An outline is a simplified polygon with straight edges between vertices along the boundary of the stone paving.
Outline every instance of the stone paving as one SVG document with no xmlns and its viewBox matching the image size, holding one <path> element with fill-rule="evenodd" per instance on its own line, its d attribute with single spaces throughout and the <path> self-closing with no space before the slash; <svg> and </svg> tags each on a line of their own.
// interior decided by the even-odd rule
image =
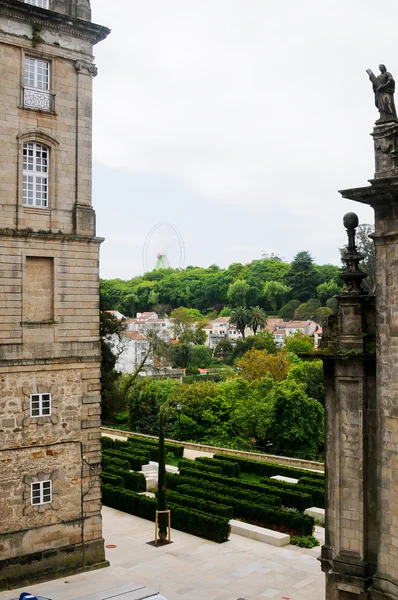
<svg viewBox="0 0 398 600">
<path fill-rule="evenodd" d="M 74 600 L 103 590 L 103 598 L 119 594 L 123 585 L 125 589 L 147 586 L 153 591 L 159 591 L 169 600 L 262 600 L 266 599 L 283 600 L 324 600 L 324 576 L 316 559 L 320 552 L 320 547 L 309 550 L 289 545 L 279 548 L 235 535 L 225 544 L 216 544 L 178 531 L 172 530 L 172 544 L 161 548 L 154 548 L 146 543 L 154 539 L 154 523 L 109 508 L 103 507 L 104 536 L 106 545 L 117 545 L 112 549 L 107 549 L 107 558 L 111 563 L 111 567 L 32 586 L 26 587 L 31 593 L 57 600 Z M 0 600 L 12 600 L 24 589 L 0 593 Z M 321 538 L 323 530 L 316 527 L 316 534 Z"/>
</svg>

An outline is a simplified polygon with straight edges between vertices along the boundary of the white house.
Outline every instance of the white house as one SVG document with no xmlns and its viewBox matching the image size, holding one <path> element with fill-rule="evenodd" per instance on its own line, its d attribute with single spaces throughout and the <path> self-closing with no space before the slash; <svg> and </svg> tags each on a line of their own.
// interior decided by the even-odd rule
<svg viewBox="0 0 398 600">
<path fill-rule="evenodd" d="M 298 331 L 304 335 L 313 336 L 318 327 L 317 323 L 311 320 L 301 321 L 297 320 L 287 321 L 281 318 L 275 318 L 273 319 L 269 319 L 267 323 L 267 328 L 272 334 L 277 345 L 281 347 L 285 346 L 285 340 L 286 336 L 293 335 Z"/>
</svg>

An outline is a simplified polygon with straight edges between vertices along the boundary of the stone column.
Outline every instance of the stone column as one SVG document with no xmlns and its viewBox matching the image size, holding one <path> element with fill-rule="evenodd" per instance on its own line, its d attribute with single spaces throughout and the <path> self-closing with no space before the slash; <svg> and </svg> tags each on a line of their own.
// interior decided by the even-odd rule
<svg viewBox="0 0 398 600">
<path fill-rule="evenodd" d="M 355 229 L 359 223 L 356 214 L 349 213 L 344 219 L 349 241 L 343 256 L 345 267 L 343 274 L 348 290 L 340 295 L 338 313 L 329 318 L 321 348 L 325 374 L 326 478 L 326 511 L 325 544 L 322 549 L 321 562 L 326 575 L 326 600 L 366 599 L 374 567 L 374 557 L 369 547 L 369 514 L 372 510 L 372 497 L 368 483 L 374 464 L 372 454 L 374 441 L 372 412 L 374 408 L 375 357 L 366 351 L 371 337 L 374 333 L 374 302 L 361 287 L 361 282 L 366 275 L 358 267 L 361 256 L 355 247 Z"/>
<path fill-rule="evenodd" d="M 375 232 L 374 236 L 376 255 L 376 335 L 377 381 L 376 403 L 377 447 L 375 476 L 377 490 L 376 505 L 377 515 L 373 514 L 374 543 L 377 556 L 377 567 L 369 592 L 369 598 L 376 600 L 392 600 L 398 598 L 398 155 L 398 121 L 393 120 L 376 124 L 373 132 L 376 172 L 370 186 L 341 191 L 343 197 L 368 204 L 375 209 Z"/>
</svg>

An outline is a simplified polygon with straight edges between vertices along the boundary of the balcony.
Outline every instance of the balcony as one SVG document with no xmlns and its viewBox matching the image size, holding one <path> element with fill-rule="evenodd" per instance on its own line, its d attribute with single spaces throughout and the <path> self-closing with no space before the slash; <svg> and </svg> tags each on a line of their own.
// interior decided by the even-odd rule
<svg viewBox="0 0 398 600">
<path fill-rule="evenodd" d="M 54 112 L 55 102 L 55 95 L 45 90 L 35 89 L 37 88 L 23 87 L 23 107 L 29 109 L 42 111 L 49 112 Z"/>
</svg>

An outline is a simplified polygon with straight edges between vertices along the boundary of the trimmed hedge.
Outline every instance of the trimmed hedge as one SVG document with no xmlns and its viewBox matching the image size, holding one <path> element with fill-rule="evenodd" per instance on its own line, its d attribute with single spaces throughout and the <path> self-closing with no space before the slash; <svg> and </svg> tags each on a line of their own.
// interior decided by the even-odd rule
<svg viewBox="0 0 398 600">
<path fill-rule="evenodd" d="M 200 489 L 185 485 L 178 486 L 178 491 L 187 496 L 192 496 L 198 500 L 202 499 L 207 501 L 210 499 L 218 503 L 227 504 L 232 506 L 233 514 L 233 518 L 244 519 L 255 524 L 266 528 L 286 531 L 295 535 L 311 535 L 314 527 L 314 518 L 292 510 L 287 510 L 263 504 L 257 504 L 253 501 L 244 500 L 233 496 L 225 497 L 203 488 Z"/>
<path fill-rule="evenodd" d="M 169 507 L 171 511 L 171 526 L 176 529 L 217 542 L 222 542 L 227 541 L 230 531 L 229 519 L 207 514 L 170 502 Z M 102 500 L 104 505 L 120 510 L 151 521 L 155 521 L 156 500 L 129 490 L 123 489 L 106 484 L 102 486 Z"/>
<path fill-rule="evenodd" d="M 222 475 L 222 471 L 221 467 L 214 465 L 210 465 L 199 463 L 195 461 L 188 459 L 180 459 L 178 463 L 178 467 L 181 475 L 185 469 L 198 471 L 202 471 Z"/>
<path fill-rule="evenodd" d="M 308 485 L 324 489 L 325 485 L 326 484 L 318 479 L 310 477 L 301 477 L 298 484 L 301 485 Z"/>
<path fill-rule="evenodd" d="M 221 468 L 221 473 L 228 477 L 239 477 L 240 473 L 240 468 L 237 462 L 232 462 L 214 459 L 214 458 L 203 457 L 199 457 L 194 460 L 197 462 L 202 463 L 210 466 L 213 465 L 217 466 Z"/>
<path fill-rule="evenodd" d="M 108 484 L 116 487 L 120 487 L 124 488 L 124 481 L 122 477 L 121 476 L 114 473 L 107 472 L 103 472 L 101 476 L 102 482 L 104 484 Z"/>
<path fill-rule="evenodd" d="M 313 502 L 312 506 L 315 506 L 319 508 L 325 508 L 325 490 L 322 488 L 314 486 L 304 485 L 297 484 L 264 478 L 260 480 L 260 483 L 266 485 L 273 485 L 284 490 L 292 490 L 300 492 L 311 495 Z"/>
<path fill-rule="evenodd" d="M 205 488 L 207 492 L 211 492 L 212 495 L 222 496 L 228 499 L 232 496 L 244 500 L 258 504 L 281 507 L 281 500 L 279 496 L 273 495 L 266 495 L 249 490 L 238 488 L 232 488 L 227 485 L 225 486 L 218 483 L 212 483 L 207 480 Z M 203 487 L 198 488 L 198 479 L 169 473 L 167 477 L 167 488 L 178 491 L 181 485 L 187 485 L 195 489 L 203 489 Z M 222 503 L 226 504 L 223 500 Z"/>
<path fill-rule="evenodd" d="M 176 444 L 165 442 L 165 449 L 167 453 L 173 453 L 176 458 L 182 458 L 184 451 L 184 446 Z M 146 438 L 142 438 L 131 436 L 126 440 L 131 443 L 137 443 L 158 448 L 158 441 Z"/>
<path fill-rule="evenodd" d="M 171 502 L 175 504 L 192 508 L 201 512 L 231 519 L 233 518 L 233 511 L 232 506 L 214 502 L 206 498 L 206 499 L 195 497 L 191 494 L 185 494 L 185 490 L 180 492 L 176 491 L 168 490 L 166 495 L 168 503 Z"/>
<path fill-rule="evenodd" d="M 296 468 L 283 465 L 241 458 L 219 454 L 215 454 L 214 457 L 219 460 L 238 463 L 242 472 L 252 473 L 257 475 L 270 477 L 276 475 L 283 475 L 298 478 L 308 475 L 306 476 L 324 481 L 324 473 L 317 473 L 317 472 L 304 469 Z"/>
<path fill-rule="evenodd" d="M 112 457 L 112 454 L 103 454 L 102 457 L 102 465 L 104 469 L 109 469 L 107 468 L 111 466 L 123 470 L 128 470 L 130 469 L 130 465 L 129 461 L 114 457 Z"/>
<path fill-rule="evenodd" d="M 143 454 L 123 452 L 115 450 L 104 450 L 102 454 L 111 458 L 117 458 L 128 461 L 130 466 L 130 469 L 134 471 L 140 471 L 143 464 L 147 464 L 149 461 L 149 453 Z"/>
<path fill-rule="evenodd" d="M 239 479 L 231 478 L 215 475 L 201 471 L 197 471 L 184 469 L 184 473 L 186 476 L 196 478 L 200 480 L 208 480 L 232 487 L 237 487 L 264 493 L 264 495 L 269 494 L 274 494 L 279 496 L 283 505 L 291 508 L 295 508 L 302 512 L 307 508 L 313 506 L 313 500 L 311 495 L 298 491 L 292 491 L 275 486 L 274 484 L 270 485 L 253 484 Z"/>
<path fill-rule="evenodd" d="M 141 472 L 132 472 L 128 470 L 120 470 L 110 465 L 107 469 L 106 474 L 116 475 L 120 476 L 123 480 L 125 489 L 140 492 L 146 491 L 146 482 L 144 474 Z"/>
<path fill-rule="evenodd" d="M 113 442 L 115 441 L 111 438 L 106 436 L 101 436 L 100 440 L 102 448 L 103 449 L 111 449 L 114 447 Z"/>
</svg>

